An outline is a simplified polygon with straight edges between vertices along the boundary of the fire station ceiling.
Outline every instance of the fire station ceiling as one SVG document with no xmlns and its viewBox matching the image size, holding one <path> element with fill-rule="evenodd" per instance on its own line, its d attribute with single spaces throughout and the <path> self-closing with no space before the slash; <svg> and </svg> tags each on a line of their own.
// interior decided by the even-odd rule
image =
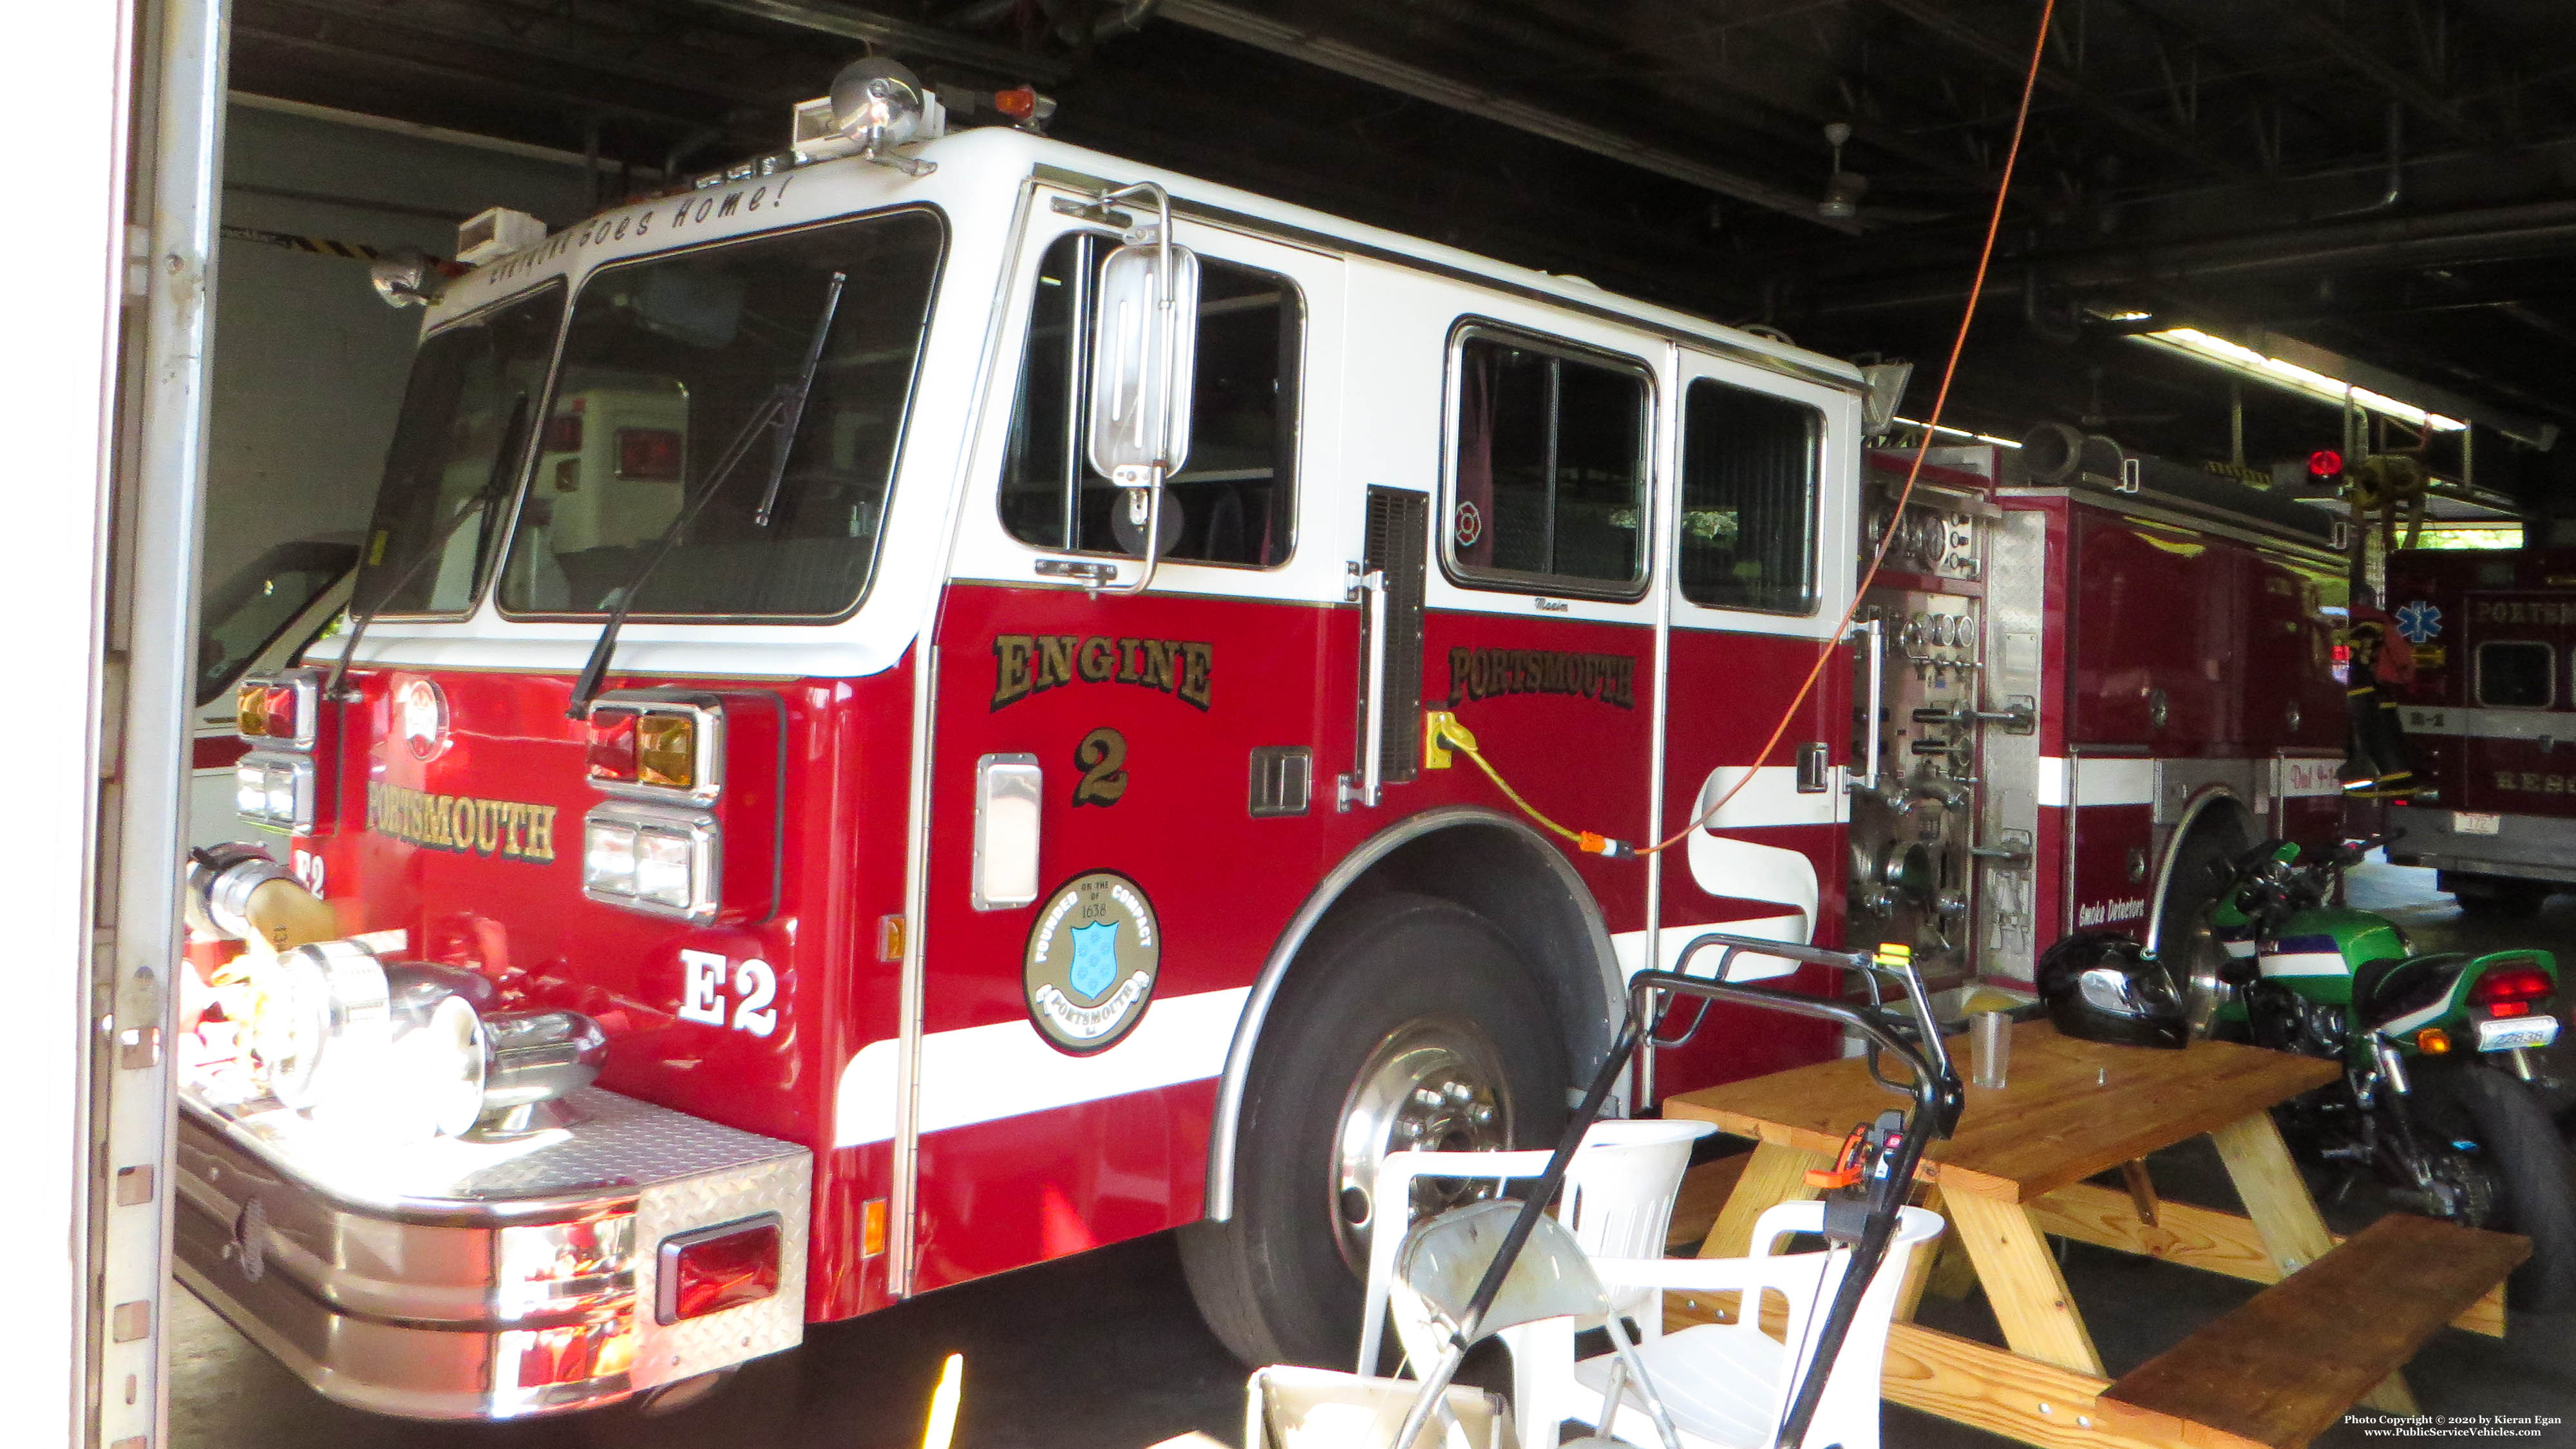
<svg viewBox="0 0 2576 1449">
<path fill-rule="evenodd" d="M 601 197 L 782 145 L 791 103 L 819 93 L 840 63 L 873 49 L 951 85 L 1034 84 L 1059 101 L 1053 134 L 1789 335 L 1818 350 L 1915 357 L 1918 417 L 1957 316 L 2010 127 L 2038 4 L 2027 0 L 873 0 L 234 0 L 234 88 L 595 154 L 617 165 Z M 2183 458 L 2229 455 L 2230 375 L 2125 335 L 2177 327 L 2304 346 L 2367 385 L 2406 384 L 2425 407 L 2479 420 L 2479 481 L 2576 500 L 2576 447 L 2537 449 L 2576 415 L 2576 35 L 2559 0 L 2059 0 L 2012 207 L 1951 414 L 1960 425 L 2011 435 L 2053 418 Z M 2247 386 L 2246 453 L 2257 464 L 2337 441 L 2334 409 Z"/>
</svg>

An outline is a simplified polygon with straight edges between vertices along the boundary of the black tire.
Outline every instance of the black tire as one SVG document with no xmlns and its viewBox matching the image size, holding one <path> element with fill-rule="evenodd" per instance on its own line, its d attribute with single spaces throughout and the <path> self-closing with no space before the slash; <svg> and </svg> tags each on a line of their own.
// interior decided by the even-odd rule
<svg viewBox="0 0 2576 1449">
<path fill-rule="evenodd" d="M 2210 931 L 2207 920 L 2208 909 L 2232 876 L 2233 866 L 2253 845 L 2240 812 L 2217 804 L 2201 816 L 2178 843 L 2157 917 L 2156 940 L 2159 960 L 2166 965 L 2176 990 L 2183 998 L 2195 1036 L 2206 1036 L 2213 1027 L 2215 1009 L 2226 998 L 2217 975 L 2227 956 Z"/>
<path fill-rule="evenodd" d="M 2529 1086 L 2501 1071 L 2475 1066 L 2456 1071 L 2450 1084 L 2498 1187 L 2498 1210 L 2488 1226 L 2529 1237 L 2533 1254 L 2509 1281 L 2509 1300 L 2516 1308 L 2551 1312 L 2576 1306 L 2576 1163 L 2543 1105 Z"/>
<path fill-rule="evenodd" d="M 1560 1032 L 1527 959 L 1486 918 L 1435 897 L 1389 893 L 1348 907 L 1318 931 L 1271 1011 L 1248 1080 L 1235 1164 L 1233 1217 L 1184 1228 L 1179 1243 L 1188 1283 L 1210 1328 L 1246 1364 L 1291 1363 L 1347 1370 L 1358 1341 L 1363 1285 L 1334 1217 L 1343 1165 L 1341 1126 L 1366 1068 L 1375 1076 L 1382 1046 L 1410 1039 L 1409 1032 L 1470 1033 L 1490 1045 L 1508 1140 L 1471 1145 L 1552 1147 L 1566 1120 L 1568 1071 Z"/>
</svg>

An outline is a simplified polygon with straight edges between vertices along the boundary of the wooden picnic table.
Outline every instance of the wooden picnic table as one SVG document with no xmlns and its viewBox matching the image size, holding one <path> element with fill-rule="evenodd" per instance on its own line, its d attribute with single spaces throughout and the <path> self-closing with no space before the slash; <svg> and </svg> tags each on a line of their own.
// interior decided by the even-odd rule
<svg viewBox="0 0 2576 1449">
<path fill-rule="evenodd" d="M 2336 1079 L 2340 1067 L 2326 1060 L 2206 1040 L 2179 1051 L 2103 1045 L 2062 1037 L 2044 1020 L 2013 1026 L 2006 1088 L 1969 1088 L 1956 1135 L 1931 1145 L 1918 1172 L 1928 1203 L 1945 1214 L 1990 1302 L 2008 1350 L 1899 1321 L 1890 1336 L 1883 1385 L 1888 1399 L 2051 1449 L 2124 1449 L 2214 1441 L 2141 1432 L 2134 1418 L 2104 1413 L 2095 1403 L 2112 1384 L 2046 1238 L 2052 1234 L 2262 1283 L 2277 1283 L 2336 1245 L 2267 1111 L 2271 1106 Z M 1743 1256 L 1760 1212 L 1780 1202 L 1815 1197 L 1803 1173 L 1827 1165 L 1852 1126 L 1904 1102 L 1871 1081 L 1860 1058 L 1844 1058 L 1665 1099 L 1665 1116 L 1708 1120 L 1757 1144 L 1701 1250 L 1702 1257 Z M 2210 1134 L 2247 1211 L 2242 1215 L 2156 1200 L 2141 1160 L 2155 1150 Z M 2504 1314 L 2500 1284 L 2458 1316 L 2457 1326 L 2501 1337 Z M 2402 1378 L 2393 1372 L 2362 1401 L 2389 1412 L 2415 1412 Z M 1909 1321 L 1933 1255 L 1921 1255 L 1898 1316 Z M 1714 1317 L 1713 1306 L 1667 1300 L 1676 1322 Z M 2087 1179 L 2125 1169 L 2125 1188 L 2096 1185 Z"/>
</svg>

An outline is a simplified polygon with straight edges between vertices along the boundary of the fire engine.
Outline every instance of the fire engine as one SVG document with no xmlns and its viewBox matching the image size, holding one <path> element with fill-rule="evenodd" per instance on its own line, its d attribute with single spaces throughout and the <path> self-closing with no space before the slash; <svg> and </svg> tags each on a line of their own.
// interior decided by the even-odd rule
<svg viewBox="0 0 2576 1449">
<path fill-rule="evenodd" d="M 687 1391 L 828 1321 L 982 1276 L 1171 1228 L 1210 1325 L 1253 1362 L 1345 1358 L 1368 1240 L 1444 1202 L 1371 1200 L 1386 1151 L 1545 1144 L 1611 1040 L 1625 980 L 1712 926 L 1789 942 L 1908 938 L 1969 974 L 2026 980 L 2034 942 L 2080 922 L 2147 929 L 2206 821 L 2308 809 L 2337 730 L 2322 653 L 2331 556 L 2267 499 L 2187 497 L 2139 461 L 1943 455 L 1898 513 L 1882 433 L 1897 379 L 1652 305 L 996 126 L 938 137 L 938 102 L 883 65 L 838 102 L 809 103 L 798 147 L 548 235 L 530 218 L 478 217 L 453 279 L 388 267 L 379 288 L 428 310 L 347 628 L 240 694 L 240 806 L 280 847 L 200 853 L 181 1057 L 179 1272 L 197 1292 L 326 1395 L 395 1415 L 504 1419 Z M 1829 1056 L 1831 1036 L 1717 1010 L 1626 1102 Z M 1857 610 L 1865 513 L 1899 542 Z M 1819 971 L 1777 957 L 1735 969 L 1830 992 Z"/>
<path fill-rule="evenodd" d="M 2576 549 L 2538 548 L 2517 550 L 2401 550 L 2388 557 L 2386 599 L 2392 628 L 2411 650 L 2414 682 L 2400 689 L 2398 715 L 2422 790 L 2386 808 L 2392 862 L 2438 868 L 2441 888 L 2455 893 L 2465 908 L 2528 911 L 2550 892 L 2576 883 L 2576 770 L 2555 759 L 2556 744 L 2576 739 L 2576 706 L 2558 665 L 2576 675 Z"/>
</svg>

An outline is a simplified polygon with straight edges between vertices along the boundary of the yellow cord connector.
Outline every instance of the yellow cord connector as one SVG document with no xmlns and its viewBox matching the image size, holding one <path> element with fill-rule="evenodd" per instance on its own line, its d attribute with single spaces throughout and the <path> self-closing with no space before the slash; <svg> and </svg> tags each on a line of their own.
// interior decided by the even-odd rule
<svg viewBox="0 0 2576 1449">
<path fill-rule="evenodd" d="M 1472 734 L 1448 711 L 1426 711 L 1424 768 L 1450 768 L 1452 750 L 1466 754 L 1521 811 L 1550 832 L 1575 843 L 1581 851 L 1611 859 L 1635 858 L 1637 849 L 1625 842 L 1588 831 L 1574 831 L 1552 820 L 1521 796 L 1482 755 Z"/>
</svg>

